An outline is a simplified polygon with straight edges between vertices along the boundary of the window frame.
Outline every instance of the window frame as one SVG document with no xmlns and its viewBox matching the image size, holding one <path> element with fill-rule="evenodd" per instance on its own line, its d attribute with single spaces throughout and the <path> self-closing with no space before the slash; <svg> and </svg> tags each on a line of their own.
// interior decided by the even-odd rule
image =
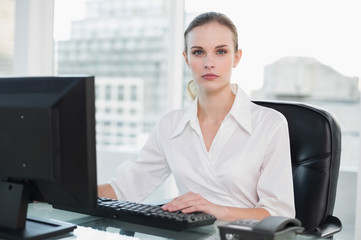
<svg viewBox="0 0 361 240">
<path fill-rule="evenodd" d="M 53 75 L 54 57 L 53 29 L 54 11 L 54 0 L 34 0 L 26 1 L 16 0 L 15 7 L 15 29 L 14 40 L 15 44 L 14 51 L 14 64 L 13 75 L 22 76 L 30 76 L 28 75 L 38 76 Z"/>
</svg>

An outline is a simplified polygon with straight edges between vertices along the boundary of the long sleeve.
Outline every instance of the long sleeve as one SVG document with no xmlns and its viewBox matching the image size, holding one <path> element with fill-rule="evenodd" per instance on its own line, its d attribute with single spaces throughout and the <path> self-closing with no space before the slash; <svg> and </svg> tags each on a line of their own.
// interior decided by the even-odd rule
<svg viewBox="0 0 361 240">
<path fill-rule="evenodd" d="M 294 202 L 292 172 L 288 128 L 286 120 L 284 120 L 275 128 L 268 141 L 268 145 L 266 149 L 266 153 L 264 161 L 262 165 L 261 174 L 258 183 L 257 190 L 260 200 L 257 205 L 257 207 L 262 207 L 268 210 L 271 215 L 277 215 L 291 217 L 295 217 Z"/>
<path fill-rule="evenodd" d="M 118 198 L 119 199 L 137 202 L 141 201 L 154 191 L 160 184 L 164 182 L 171 172 L 168 165 L 159 142 L 157 131 L 158 126 L 156 126 L 151 133 L 145 145 L 141 150 L 138 159 L 134 161 L 127 160 L 116 169 L 116 178 L 111 180 L 111 184 Z"/>
</svg>

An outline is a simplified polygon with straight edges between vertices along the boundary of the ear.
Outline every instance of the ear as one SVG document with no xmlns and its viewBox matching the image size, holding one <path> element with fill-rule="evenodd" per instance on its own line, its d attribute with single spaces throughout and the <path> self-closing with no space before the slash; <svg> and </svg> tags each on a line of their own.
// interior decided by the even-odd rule
<svg viewBox="0 0 361 240">
<path fill-rule="evenodd" d="M 183 53 L 182 53 L 184 57 L 185 61 L 189 68 L 189 64 L 187 54 L 184 50 Z"/>
<path fill-rule="evenodd" d="M 236 53 L 234 58 L 233 67 L 234 68 L 237 66 L 242 56 L 242 51 L 240 48 Z"/>
</svg>

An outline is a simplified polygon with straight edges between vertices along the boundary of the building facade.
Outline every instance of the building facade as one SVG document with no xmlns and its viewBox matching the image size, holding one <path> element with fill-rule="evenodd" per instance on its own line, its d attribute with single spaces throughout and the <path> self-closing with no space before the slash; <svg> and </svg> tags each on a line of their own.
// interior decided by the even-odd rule
<svg viewBox="0 0 361 240">
<path fill-rule="evenodd" d="M 57 73 L 61 75 L 66 74 L 85 74 L 94 75 L 96 80 L 97 136 L 98 148 L 131 147 L 138 147 L 140 140 L 144 134 L 148 133 L 161 114 L 166 110 L 166 106 L 167 72 L 167 53 L 171 44 L 169 38 L 169 17 L 170 11 L 168 1 L 164 0 L 147 1 L 143 0 L 97 0 L 93 1 L 86 1 L 84 19 L 72 22 L 70 39 L 57 42 Z"/>
</svg>

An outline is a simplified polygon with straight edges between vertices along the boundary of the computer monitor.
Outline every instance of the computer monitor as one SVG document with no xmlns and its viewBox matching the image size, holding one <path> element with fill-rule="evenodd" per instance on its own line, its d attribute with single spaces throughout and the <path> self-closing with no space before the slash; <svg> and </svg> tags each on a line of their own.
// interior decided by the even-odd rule
<svg viewBox="0 0 361 240">
<path fill-rule="evenodd" d="M 38 239 L 74 230 L 76 226 L 71 224 L 62 224 L 48 220 L 31 219 L 27 214 L 27 207 L 29 202 L 34 201 L 48 202 L 56 208 L 71 209 L 95 208 L 97 199 L 95 116 L 94 76 L 65 76 L 63 77 L 24 77 L 0 78 L 0 238 L 13 239 Z"/>
</svg>

